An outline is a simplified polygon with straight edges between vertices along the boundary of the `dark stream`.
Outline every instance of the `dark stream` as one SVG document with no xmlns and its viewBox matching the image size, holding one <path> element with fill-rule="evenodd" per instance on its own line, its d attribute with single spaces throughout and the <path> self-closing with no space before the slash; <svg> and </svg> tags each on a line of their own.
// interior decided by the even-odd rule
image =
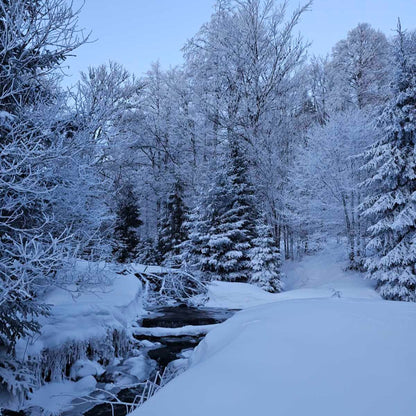
<svg viewBox="0 0 416 416">
<path fill-rule="evenodd" d="M 168 328 L 177 328 L 190 325 L 194 326 L 209 325 L 223 322 L 234 314 L 235 310 L 222 309 L 216 308 L 197 308 L 181 305 L 179 306 L 156 308 L 150 311 L 150 314 L 140 322 L 140 326 L 147 328 L 161 327 Z M 183 351 L 195 348 L 205 335 L 195 335 L 167 336 L 163 337 L 143 335 L 134 335 L 139 342 L 144 340 L 161 343 L 161 345 L 147 352 L 148 356 L 157 362 L 157 371 L 162 372 L 169 363 L 179 358 Z M 124 416 L 128 413 L 126 407 L 122 405 L 114 405 L 112 411 L 112 406 L 108 404 L 100 404 L 83 413 L 86 416 L 110 416 L 113 414 L 116 416 Z M 130 403 L 134 401 L 136 397 L 142 393 L 141 386 L 124 389 L 117 394 L 118 399 L 123 402 Z"/>
</svg>

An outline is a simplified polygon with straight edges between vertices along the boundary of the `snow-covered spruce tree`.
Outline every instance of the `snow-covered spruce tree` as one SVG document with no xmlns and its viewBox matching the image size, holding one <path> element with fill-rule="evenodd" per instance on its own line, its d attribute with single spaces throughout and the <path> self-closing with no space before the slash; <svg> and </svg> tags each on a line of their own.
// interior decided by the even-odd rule
<svg viewBox="0 0 416 416">
<path fill-rule="evenodd" d="M 393 86 L 393 98 L 386 107 L 380 119 L 380 123 L 383 131 L 381 139 L 366 153 L 367 162 L 365 166 L 371 173 L 369 178 L 364 183 L 369 192 L 369 196 L 363 204 L 364 214 L 372 224 L 369 228 L 370 240 L 367 247 L 369 252 L 366 263 L 370 277 L 377 281 L 378 290 L 383 297 L 391 300 L 416 301 L 416 134 L 416 33 L 408 34 L 403 32 L 399 25 L 397 37 L 394 44 L 397 66 Z"/>
<path fill-rule="evenodd" d="M 207 236 L 202 239 L 207 242 L 203 254 L 202 267 L 221 280 L 232 281 L 248 281 L 251 277 L 250 249 L 252 240 L 256 235 L 255 225 L 257 217 L 257 212 L 254 202 L 254 188 L 250 181 L 248 169 L 248 162 L 239 143 L 234 139 L 230 144 L 229 155 L 226 159 L 227 166 L 225 172 L 220 172 L 215 188 L 211 193 L 212 197 L 207 210 L 209 227 Z"/>
<path fill-rule="evenodd" d="M 183 224 L 187 237 L 179 246 L 179 253 L 175 258 L 176 263 L 180 264 L 181 268 L 190 272 L 196 276 L 201 274 L 201 280 L 209 280 L 208 273 L 201 273 L 204 269 L 204 265 L 207 259 L 207 243 L 209 239 L 209 234 L 208 232 L 213 215 L 208 215 L 208 208 L 216 208 L 210 203 L 217 198 L 213 195 L 219 187 L 213 185 L 207 193 L 202 187 L 198 192 L 194 208 L 190 211 L 186 213 L 185 220 Z"/>
<path fill-rule="evenodd" d="M 22 395 L 30 386 L 30 374 L 15 357 L 15 347 L 17 340 L 38 330 L 37 318 L 49 310 L 39 299 L 38 292 L 52 282 L 65 254 L 66 248 L 65 231 L 59 230 L 52 211 L 52 193 L 62 184 L 54 175 L 56 166 L 63 157 L 68 145 L 59 133 L 59 106 L 57 102 L 58 92 L 53 74 L 63 60 L 83 41 L 76 29 L 77 16 L 65 0 L 40 0 L 36 1 L 18 0 L 10 1 L 0 0 L 0 7 L 0 216 L 0 388 L 6 387 L 14 396 Z"/>
<path fill-rule="evenodd" d="M 184 200 L 184 191 L 182 182 L 178 177 L 175 181 L 166 201 L 163 211 L 162 217 L 159 224 L 158 243 L 158 251 L 160 258 L 160 262 L 165 263 L 173 261 L 173 258 L 179 254 L 180 246 L 187 238 L 186 228 L 184 225 L 187 209 Z"/>
<path fill-rule="evenodd" d="M 252 274 L 250 281 L 268 292 L 275 293 L 280 292 L 283 288 L 281 280 L 281 256 L 280 249 L 277 247 L 276 242 L 272 235 L 270 227 L 266 224 L 264 220 L 260 220 L 256 227 L 256 232 L 257 236 L 253 239 L 252 243 L 253 247 L 250 251 Z"/>
<path fill-rule="evenodd" d="M 140 241 L 139 232 L 139 228 L 142 224 L 140 216 L 140 210 L 138 204 L 138 199 L 131 184 L 128 183 L 120 188 L 117 197 L 116 221 L 115 228 L 115 234 L 114 238 L 115 242 L 115 249 L 114 251 L 118 261 L 124 263 L 129 260 L 133 260 L 137 257 Z"/>
</svg>

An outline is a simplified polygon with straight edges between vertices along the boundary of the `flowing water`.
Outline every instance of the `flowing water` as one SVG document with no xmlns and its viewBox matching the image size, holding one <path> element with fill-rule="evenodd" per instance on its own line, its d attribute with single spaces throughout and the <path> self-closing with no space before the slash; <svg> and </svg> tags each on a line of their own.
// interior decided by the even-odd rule
<svg viewBox="0 0 416 416">
<path fill-rule="evenodd" d="M 146 328 L 178 328 L 186 326 L 192 326 L 209 325 L 223 322 L 234 314 L 235 310 L 222 309 L 216 308 L 202 308 L 188 307 L 184 305 L 165 307 L 152 309 L 149 315 L 139 322 L 140 326 Z M 148 357 L 157 362 L 157 371 L 162 373 L 169 363 L 179 358 L 184 351 L 195 348 L 205 335 L 158 336 L 140 335 L 134 335 L 139 342 L 143 340 L 160 343 L 160 345 L 147 351 Z M 98 416 L 125 416 L 128 410 L 124 405 L 100 404 L 83 412 L 68 412 L 67 416 L 71 415 Z M 121 401 L 127 403 L 131 403 L 143 392 L 143 386 L 140 385 L 135 387 L 123 389 L 117 393 L 117 398 Z"/>
</svg>

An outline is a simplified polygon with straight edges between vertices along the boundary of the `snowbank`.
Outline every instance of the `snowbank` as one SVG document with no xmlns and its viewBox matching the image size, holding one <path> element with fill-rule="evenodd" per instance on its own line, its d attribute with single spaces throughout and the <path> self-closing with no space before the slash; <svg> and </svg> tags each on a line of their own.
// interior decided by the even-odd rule
<svg viewBox="0 0 416 416">
<path fill-rule="evenodd" d="M 208 286 L 208 291 L 206 295 L 208 300 L 204 306 L 216 308 L 242 309 L 268 303 L 276 301 L 276 294 L 269 293 L 256 286 L 250 284 L 244 283 L 213 281 Z"/>
<path fill-rule="evenodd" d="M 16 348 L 19 359 L 26 361 L 35 377 L 34 390 L 24 404 L 18 403 L 12 398 L 5 397 L 7 407 L 17 409 L 38 407 L 46 414 L 56 414 L 71 408 L 70 404 L 74 399 L 88 394 L 95 390 L 97 384 L 95 377 L 100 376 L 105 370 L 102 365 L 108 365 L 115 357 L 126 354 L 130 349 L 134 325 L 144 312 L 142 305 L 142 283 L 132 274 L 120 274 L 116 266 L 101 264 L 90 264 L 80 260 L 73 271 L 74 276 L 86 274 L 96 274 L 95 279 L 100 285 L 91 285 L 95 290 L 78 293 L 75 286 L 64 289 L 56 288 L 47 293 L 45 303 L 51 305 L 51 316 L 41 318 L 41 332 L 32 338 L 20 340 Z M 136 376 L 145 366 L 139 364 L 140 357 L 128 363 Z"/>
<path fill-rule="evenodd" d="M 67 290 L 56 288 L 48 294 L 45 303 L 52 305 L 51 315 L 41 320 L 41 334 L 33 338 L 20 341 L 18 347 L 20 357 L 34 356 L 46 349 L 52 349 L 60 346 L 68 342 L 77 342 L 105 337 L 110 330 L 128 331 L 130 325 L 143 311 L 141 293 L 141 282 L 133 275 L 121 275 L 107 269 L 100 271 L 102 273 L 106 273 L 108 278 L 106 285 L 94 290 L 94 292 L 86 292 L 79 294 L 73 293 Z"/>
<path fill-rule="evenodd" d="M 134 412 L 133 416 L 156 416 L 167 414 L 174 416 L 234 416 L 271 415 L 300 416 L 309 415 L 332 416 L 389 416 L 393 415 L 412 416 L 416 414 L 414 390 L 416 383 L 416 362 L 413 357 L 416 346 L 416 304 L 383 301 L 373 289 L 373 284 L 356 273 L 345 272 L 342 248 L 333 246 L 315 256 L 306 258 L 301 262 L 290 263 L 285 267 L 287 292 L 272 295 L 246 284 L 215 282 L 210 285 L 208 306 L 246 308 L 212 330 L 198 346 L 190 359 L 191 365 L 188 370 L 170 382 L 145 404 Z"/>
<path fill-rule="evenodd" d="M 416 362 L 413 358 L 416 347 L 416 304 L 358 299 L 302 299 L 277 302 L 242 311 L 210 332 L 193 353 L 191 368 L 168 384 L 133 414 L 137 416 L 158 416 L 163 414 L 189 416 L 272 415 L 277 414 L 299 416 L 307 415 L 334 416 L 366 415 L 388 416 L 392 415 L 411 416 L 416 415 L 416 403 L 414 399 L 414 387 L 416 383 Z"/>
<path fill-rule="evenodd" d="M 374 290 L 374 282 L 364 279 L 360 273 L 344 270 L 347 264 L 344 247 L 331 241 L 325 249 L 313 256 L 306 256 L 302 261 L 286 262 L 283 268 L 285 277 L 284 284 L 286 291 L 276 294 L 269 293 L 251 284 L 215 281 L 208 284 L 207 302 L 204 306 L 234 309 L 244 309 L 273 302 L 295 299 L 324 298 L 333 297 L 375 299 L 381 298 Z"/>
</svg>

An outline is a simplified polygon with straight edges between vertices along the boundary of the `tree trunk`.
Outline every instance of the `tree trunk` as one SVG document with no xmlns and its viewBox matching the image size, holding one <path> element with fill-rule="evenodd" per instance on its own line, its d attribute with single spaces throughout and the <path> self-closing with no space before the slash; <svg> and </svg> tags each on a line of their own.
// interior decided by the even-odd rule
<svg viewBox="0 0 416 416">
<path fill-rule="evenodd" d="M 286 226 L 284 226 L 284 237 L 285 255 L 285 260 L 288 260 L 290 257 L 290 252 L 289 233 L 289 228 L 286 224 Z"/>
<path fill-rule="evenodd" d="M 342 196 L 342 202 L 344 210 L 344 214 L 346 226 L 347 237 L 349 241 L 350 249 L 349 258 L 350 268 L 353 268 L 355 263 L 355 243 L 353 233 L 351 228 L 351 224 L 350 217 L 348 213 L 347 202 L 345 196 Z"/>
<path fill-rule="evenodd" d="M 293 260 L 294 260 L 294 234 L 291 230 L 289 234 L 290 236 L 290 259 Z"/>
</svg>

